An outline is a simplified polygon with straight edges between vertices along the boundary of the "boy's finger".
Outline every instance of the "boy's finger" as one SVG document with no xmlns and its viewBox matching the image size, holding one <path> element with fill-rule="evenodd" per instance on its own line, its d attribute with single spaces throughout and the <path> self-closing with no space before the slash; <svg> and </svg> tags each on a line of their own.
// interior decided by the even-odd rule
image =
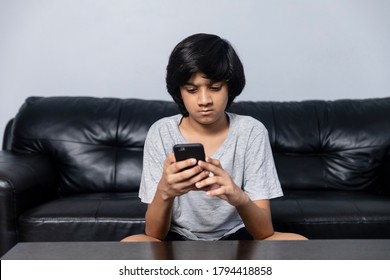
<svg viewBox="0 0 390 280">
<path fill-rule="evenodd" d="M 176 162 L 175 166 L 176 170 L 174 171 L 179 172 L 184 169 L 190 167 L 194 166 L 197 162 L 197 160 L 193 158 L 189 158 L 191 159 L 183 160 L 185 161 Z"/>
<path fill-rule="evenodd" d="M 221 175 L 221 171 L 220 173 L 221 168 L 220 168 L 215 165 L 214 164 L 202 161 L 198 161 L 198 165 L 207 170 L 211 172 L 215 175 Z"/>
<path fill-rule="evenodd" d="M 216 166 L 221 167 L 220 161 L 219 160 L 208 157 L 206 158 L 206 162 L 210 163 Z"/>
</svg>

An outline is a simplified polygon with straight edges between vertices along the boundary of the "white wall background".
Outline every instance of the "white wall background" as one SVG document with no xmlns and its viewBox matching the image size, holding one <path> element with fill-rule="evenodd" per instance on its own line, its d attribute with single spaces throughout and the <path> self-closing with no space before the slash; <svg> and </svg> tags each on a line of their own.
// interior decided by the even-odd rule
<svg viewBox="0 0 390 280">
<path fill-rule="evenodd" d="M 165 69 L 170 52 L 179 41 L 191 34 L 200 32 L 215 33 L 229 40 L 236 48 L 245 66 L 247 78 L 247 86 L 239 100 L 274 100 L 281 101 L 315 99 L 363 98 L 390 96 L 390 0 L 278 0 L 198 0 L 194 1 L 170 0 L 0 0 L 0 136 L 8 119 L 14 116 L 26 97 L 33 95 L 47 96 L 62 95 L 156 99 L 171 99 L 164 88 Z"/>
</svg>

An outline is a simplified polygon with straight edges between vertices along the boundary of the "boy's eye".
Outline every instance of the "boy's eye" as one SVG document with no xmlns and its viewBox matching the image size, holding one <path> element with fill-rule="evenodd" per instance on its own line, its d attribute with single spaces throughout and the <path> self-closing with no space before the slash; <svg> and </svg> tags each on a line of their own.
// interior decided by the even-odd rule
<svg viewBox="0 0 390 280">
<path fill-rule="evenodd" d="M 185 90 L 189 93 L 195 93 L 196 92 L 196 88 L 188 88 Z"/>
<path fill-rule="evenodd" d="M 219 85 L 214 85 L 216 86 L 212 86 L 211 85 L 210 90 L 214 91 L 218 91 L 223 87 Z"/>
</svg>

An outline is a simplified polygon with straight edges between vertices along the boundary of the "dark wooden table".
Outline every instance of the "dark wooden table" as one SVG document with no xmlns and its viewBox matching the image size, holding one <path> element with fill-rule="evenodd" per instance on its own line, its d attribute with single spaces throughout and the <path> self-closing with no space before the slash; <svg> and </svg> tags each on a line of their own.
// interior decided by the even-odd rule
<svg viewBox="0 0 390 280">
<path fill-rule="evenodd" d="M 1 258 L 3 260 L 154 260 L 158 259 L 169 260 L 175 259 L 182 260 L 205 260 L 212 259 L 216 260 L 239 259 L 284 260 L 361 260 L 390 260 L 390 239 L 388 240 L 320 240 L 298 241 L 216 241 L 212 242 L 194 241 L 157 242 L 147 243 L 93 242 L 56 242 L 42 243 L 38 242 L 28 243 L 19 243 Z"/>
</svg>

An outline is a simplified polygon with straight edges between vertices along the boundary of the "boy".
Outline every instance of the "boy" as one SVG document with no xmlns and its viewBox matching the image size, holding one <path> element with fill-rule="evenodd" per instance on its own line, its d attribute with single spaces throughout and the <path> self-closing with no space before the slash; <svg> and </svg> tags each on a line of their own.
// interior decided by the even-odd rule
<svg viewBox="0 0 390 280">
<path fill-rule="evenodd" d="M 145 220 L 145 235 L 137 235 L 126 237 L 123 241 L 199 240 L 242 239 L 306 239 L 300 235 L 287 233 L 275 233 L 272 225 L 269 200 L 283 195 L 275 168 L 267 131 L 260 122 L 250 117 L 227 113 L 226 110 L 245 87 L 245 77 L 242 63 L 229 42 L 215 35 L 205 34 L 195 34 L 185 39 L 175 47 L 169 59 L 166 78 L 167 90 L 178 105 L 181 114 L 159 120 L 149 130 L 144 149 L 144 165 L 139 195 L 142 201 L 148 204 Z M 180 143 L 202 143 L 205 149 L 206 161 L 197 161 L 193 159 L 176 162 L 172 149 L 173 145 Z"/>
</svg>

